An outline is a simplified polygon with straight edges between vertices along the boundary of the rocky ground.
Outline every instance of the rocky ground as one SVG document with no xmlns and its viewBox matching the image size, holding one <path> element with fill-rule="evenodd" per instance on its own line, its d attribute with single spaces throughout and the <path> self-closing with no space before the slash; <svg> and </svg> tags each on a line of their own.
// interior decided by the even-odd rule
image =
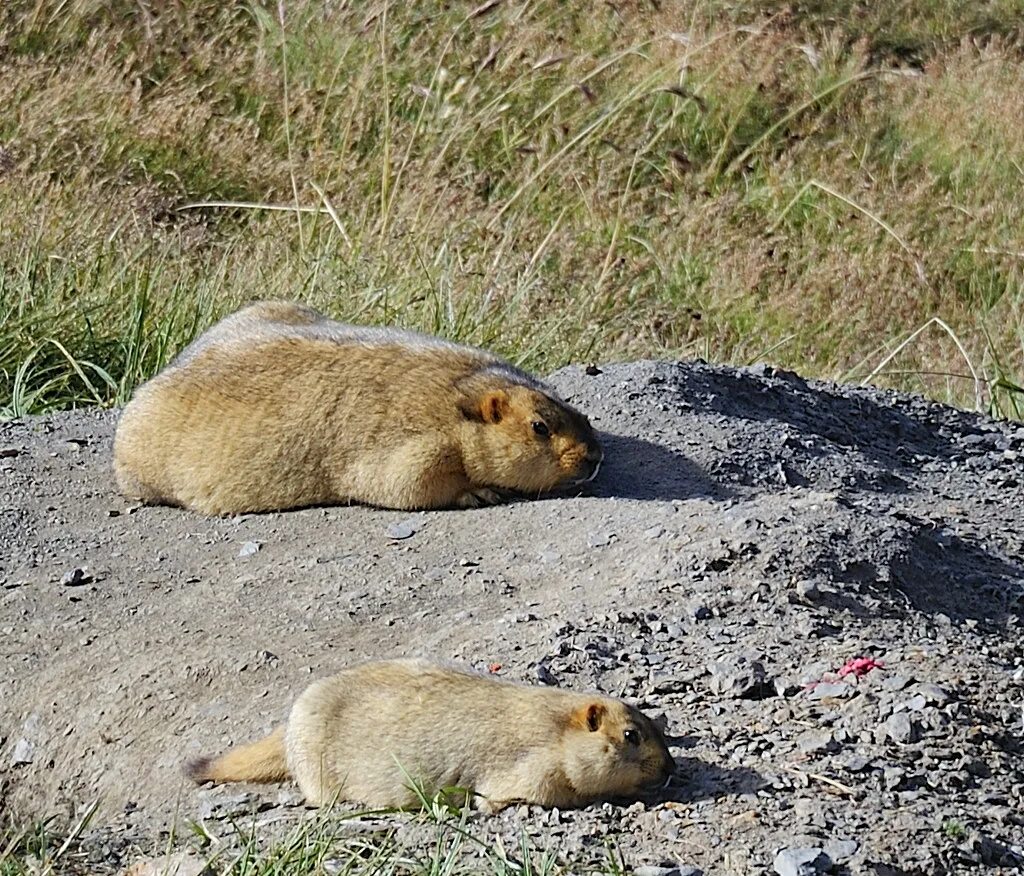
<svg viewBox="0 0 1024 876">
<path fill-rule="evenodd" d="M 607 466 L 585 493 L 477 510 L 411 515 L 352 506 L 213 520 L 169 508 L 138 508 L 118 497 L 109 468 L 113 414 L 79 412 L 0 425 L 0 805 L 19 818 L 50 813 L 71 824 L 94 799 L 100 803 L 84 841 L 97 869 L 115 869 L 193 820 L 213 833 L 226 818 L 278 825 L 307 817 L 289 788 L 193 789 L 179 775 L 185 758 L 258 735 L 278 721 L 304 683 L 365 657 L 422 655 L 495 670 L 504 677 L 625 696 L 666 719 L 680 770 L 661 799 L 563 812 L 524 807 L 472 821 L 490 836 L 515 847 L 523 831 L 579 873 L 613 841 L 627 867 L 638 873 L 906 873 L 1015 872 L 1024 866 L 1024 425 L 995 422 L 904 395 L 807 381 L 773 369 L 645 362 L 557 372 L 551 382 L 605 433 Z M 391 835 L 414 847 L 425 827 L 407 815 L 381 816 Z"/>
</svg>

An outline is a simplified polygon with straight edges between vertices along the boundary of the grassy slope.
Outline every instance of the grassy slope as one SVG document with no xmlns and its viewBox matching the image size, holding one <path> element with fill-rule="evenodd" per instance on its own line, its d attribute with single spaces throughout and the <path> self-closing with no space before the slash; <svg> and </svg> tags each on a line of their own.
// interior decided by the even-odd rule
<svg viewBox="0 0 1024 876">
<path fill-rule="evenodd" d="M 744 363 L 760 357 L 814 375 L 863 379 L 912 330 L 939 316 L 960 339 L 964 352 L 938 324 L 921 334 L 875 378 L 964 404 L 976 403 L 968 358 L 985 382 L 983 402 L 1006 414 L 1024 414 L 1024 398 L 1009 387 L 1024 375 L 1024 124 L 1020 32 L 1024 0 L 908 0 L 885 4 L 824 0 L 790 3 L 674 0 L 588 4 L 546 0 L 488 3 L 285 2 L 283 10 L 265 1 L 7 0 L 0 16 L 0 413 L 120 401 L 198 330 L 241 301 L 264 296 L 301 297 L 341 318 L 412 326 L 487 345 L 541 371 L 570 361 L 675 354 Z M 215 207 L 181 210 L 187 202 L 230 200 L 334 209 L 335 215 Z"/>
</svg>

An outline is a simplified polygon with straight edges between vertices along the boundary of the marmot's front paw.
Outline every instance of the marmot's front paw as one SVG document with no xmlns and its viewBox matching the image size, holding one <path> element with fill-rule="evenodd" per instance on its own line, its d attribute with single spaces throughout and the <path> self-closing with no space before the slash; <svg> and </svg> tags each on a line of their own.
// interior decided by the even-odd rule
<svg viewBox="0 0 1024 876">
<path fill-rule="evenodd" d="M 461 508 L 472 508 L 490 505 L 498 504 L 504 501 L 504 497 L 500 492 L 487 488 L 481 487 L 466 491 L 456 501 L 457 506 Z"/>
<path fill-rule="evenodd" d="M 478 795 L 473 798 L 473 807 L 478 811 L 487 815 L 493 815 L 509 806 L 527 802 L 519 798 L 503 800 L 491 799 Z"/>
</svg>

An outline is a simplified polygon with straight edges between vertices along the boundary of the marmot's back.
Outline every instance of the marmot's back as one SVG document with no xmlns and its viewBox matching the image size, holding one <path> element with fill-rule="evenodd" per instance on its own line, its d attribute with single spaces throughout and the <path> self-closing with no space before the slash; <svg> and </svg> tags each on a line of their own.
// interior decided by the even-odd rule
<svg viewBox="0 0 1024 876">
<path fill-rule="evenodd" d="M 311 504 L 354 501 L 400 508 L 425 508 L 475 504 L 496 499 L 496 489 L 542 492 L 570 480 L 583 480 L 595 474 L 602 453 L 588 422 L 536 379 L 487 352 L 410 332 L 338 324 L 307 308 L 282 302 L 263 302 L 224 319 L 185 349 L 164 371 L 139 388 L 121 418 L 115 442 L 115 468 L 121 489 L 147 501 L 181 505 L 213 514 L 281 509 Z"/>
<path fill-rule="evenodd" d="M 365 349 L 384 348 L 398 348 L 404 351 L 447 352 L 451 356 L 438 358 L 455 366 L 468 363 L 487 363 L 506 370 L 508 374 L 526 385 L 541 386 L 536 379 L 484 350 L 454 343 L 441 338 L 399 328 L 350 325 L 331 320 L 312 308 L 287 301 L 264 301 L 249 305 L 221 320 L 185 348 L 168 366 L 168 370 L 183 367 L 203 353 L 213 349 L 240 350 L 264 343 L 289 339 L 330 342 L 341 345 L 357 345 Z"/>
</svg>

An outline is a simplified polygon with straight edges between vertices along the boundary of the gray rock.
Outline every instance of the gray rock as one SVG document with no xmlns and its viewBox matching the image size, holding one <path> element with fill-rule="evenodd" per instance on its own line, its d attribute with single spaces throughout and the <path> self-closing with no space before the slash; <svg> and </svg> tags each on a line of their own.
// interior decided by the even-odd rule
<svg viewBox="0 0 1024 876">
<path fill-rule="evenodd" d="M 535 670 L 536 678 L 543 684 L 551 686 L 558 686 L 558 678 L 543 664 L 538 664 Z"/>
<path fill-rule="evenodd" d="M 222 789 L 215 788 L 198 792 L 201 799 L 198 816 L 202 819 L 225 819 L 252 813 L 261 808 L 265 808 L 267 804 L 260 804 L 257 795 L 249 792 L 233 793 L 225 793 Z"/>
<path fill-rule="evenodd" d="M 816 600 L 821 594 L 817 582 L 803 579 L 796 583 L 796 592 L 802 598 L 808 600 Z"/>
<path fill-rule="evenodd" d="M 927 705 L 927 701 L 925 697 L 919 694 L 917 694 L 902 704 L 901 703 L 902 708 L 912 712 L 920 712 L 925 709 Z"/>
<path fill-rule="evenodd" d="M 929 683 L 919 683 L 915 689 L 916 693 L 922 697 L 929 703 L 940 706 L 944 705 L 953 700 L 952 695 L 945 689 L 935 684 Z"/>
<path fill-rule="evenodd" d="M 208 868 L 206 862 L 195 856 L 185 852 L 176 853 L 138 859 L 124 872 L 126 876 L 201 876 L 212 872 L 212 868 Z"/>
<path fill-rule="evenodd" d="M 837 755 L 835 762 L 850 772 L 860 772 L 868 768 L 871 763 L 871 758 L 854 753 Z"/>
<path fill-rule="evenodd" d="M 90 582 L 92 577 L 85 568 L 75 568 L 63 574 L 61 578 L 61 584 L 65 586 L 72 587 L 81 586 Z"/>
<path fill-rule="evenodd" d="M 424 521 L 422 517 L 413 517 L 405 520 L 389 524 L 386 531 L 388 536 L 395 540 L 404 540 L 410 538 L 417 533 L 422 526 Z"/>
<path fill-rule="evenodd" d="M 901 744 L 906 744 L 915 741 L 917 737 L 917 725 L 906 712 L 899 712 L 892 715 L 875 730 L 876 739 L 881 742 L 888 739 Z"/>
<path fill-rule="evenodd" d="M 808 753 L 824 752 L 835 749 L 837 746 L 832 731 L 828 730 L 809 730 L 799 736 L 796 740 L 798 748 L 804 753 Z"/>
<path fill-rule="evenodd" d="M 688 613 L 693 620 L 700 621 L 708 620 L 713 617 L 713 612 L 706 605 L 699 603 L 691 605 L 688 609 Z"/>
<path fill-rule="evenodd" d="M 831 698 L 842 698 L 850 696 L 854 693 L 854 688 L 850 685 L 844 682 L 820 682 L 808 691 L 808 698 L 816 700 Z"/>
<path fill-rule="evenodd" d="M 782 850 L 775 857 L 773 861 L 773 870 L 780 876 L 811 876 L 828 871 L 832 867 L 832 862 L 822 847 L 810 847 L 808 848 L 795 848 Z"/>
<path fill-rule="evenodd" d="M 733 698 L 762 699 L 776 695 L 774 680 L 768 677 L 762 663 L 757 660 L 752 660 L 742 655 L 738 655 L 707 663 L 706 668 L 710 676 L 709 685 L 712 692 Z"/>
<path fill-rule="evenodd" d="M 34 744 L 27 739 L 21 738 L 15 744 L 11 753 L 10 764 L 13 767 L 31 764 L 34 759 Z"/>
<path fill-rule="evenodd" d="M 241 547 L 238 554 L 238 557 L 243 558 L 251 556 L 257 553 L 261 549 L 262 545 L 260 542 L 252 541 L 246 541 Z"/>
<path fill-rule="evenodd" d="M 845 862 L 854 856 L 859 848 L 859 843 L 855 840 L 848 839 L 844 840 L 831 840 L 825 843 L 824 847 L 824 851 L 833 862 L 841 864 Z"/>
</svg>

